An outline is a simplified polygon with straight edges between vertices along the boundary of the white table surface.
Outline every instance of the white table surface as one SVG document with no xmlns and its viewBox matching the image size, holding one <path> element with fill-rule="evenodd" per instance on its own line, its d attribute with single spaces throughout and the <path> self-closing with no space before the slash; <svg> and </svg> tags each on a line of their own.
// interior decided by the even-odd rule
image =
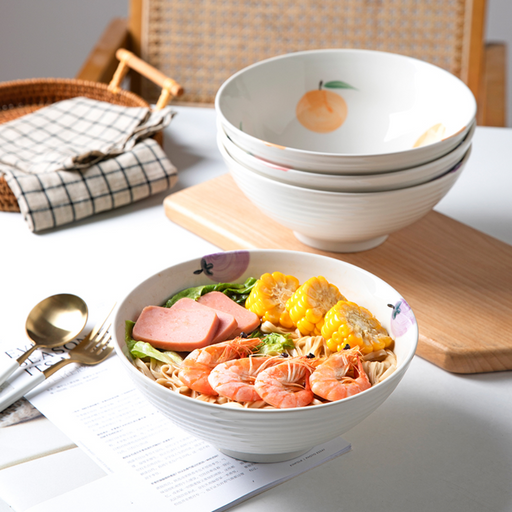
<svg viewBox="0 0 512 512">
<path fill-rule="evenodd" d="M 353 445 L 351 452 L 232 508 L 246 512 L 269 510 L 374 511 L 512 511 L 512 371 L 464 376 L 451 374 L 416 356 L 409 370 L 395 392 L 379 409 L 344 436 Z M 1 323 L 0 340 L 24 337 L 25 316 L 37 302 L 54 293 L 74 293 L 92 302 L 101 293 L 107 301 L 118 300 L 137 283 L 161 269 L 180 261 L 217 251 L 216 247 L 171 222 L 164 214 L 162 202 L 167 192 L 131 206 L 37 236 L 29 231 L 20 214 L 0 212 L 0 252 L 1 272 L 0 315 Z M 66 436 L 44 417 L 21 424 L 0 428 L 0 512 L 11 510 L 21 512 L 32 505 L 78 487 L 103 476 L 102 470 Z M 475 133 L 472 156 L 459 181 L 435 209 L 512 245 L 512 129 L 480 128 Z M 180 172 L 180 182 L 174 191 L 193 185 L 226 172 L 215 143 L 215 115 L 213 110 L 177 107 L 179 113 L 166 130 L 165 150 Z M 490 335 L 510 336 L 510 333 L 492 333 L 492 319 L 481 319 L 490 323 Z"/>
</svg>

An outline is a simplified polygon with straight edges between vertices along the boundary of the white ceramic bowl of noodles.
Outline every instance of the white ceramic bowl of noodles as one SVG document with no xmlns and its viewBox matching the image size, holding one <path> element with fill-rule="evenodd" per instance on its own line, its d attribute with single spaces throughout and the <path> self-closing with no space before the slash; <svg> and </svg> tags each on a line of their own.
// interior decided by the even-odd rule
<svg viewBox="0 0 512 512">
<path fill-rule="evenodd" d="M 189 434 L 208 442 L 224 453 L 235 458 L 256 462 L 274 462 L 287 460 L 305 453 L 321 443 L 334 439 L 358 424 L 384 402 L 403 377 L 414 355 L 418 339 L 418 328 L 415 317 L 404 298 L 388 284 L 369 272 L 340 260 L 308 253 L 274 250 L 225 251 L 175 265 L 148 278 L 131 291 L 121 302 L 115 316 L 113 333 L 115 348 L 122 364 L 141 393 L 162 413 Z M 369 309 L 381 322 L 395 340 L 397 370 L 382 382 L 359 394 L 341 401 L 295 409 L 243 409 L 204 402 L 181 395 L 162 386 L 144 375 L 135 368 L 125 345 L 125 320 L 135 321 L 143 308 L 148 305 L 161 305 L 173 294 L 185 288 L 216 282 L 242 282 L 248 277 L 258 277 L 264 273 L 278 271 L 295 276 L 302 282 L 311 277 L 321 275 L 337 286 L 347 298 Z"/>
<path fill-rule="evenodd" d="M 476 102 L 471 90 L 454 75 L 434 65 L 410 57 L 386 52 L 357 49 L 321 49 L 290 53 L 261 61 L 239 71 L 223 83 L 216 95 L 215 106 L 218 120 L 230 138 L 240 147 L 258 157 L 283 166 L 315 172 L 335 172 L 353 174 L 370 174 L 414 167 L 439 158 L 455 148 L 464 138 L 475 118 Z"/>
</svg>

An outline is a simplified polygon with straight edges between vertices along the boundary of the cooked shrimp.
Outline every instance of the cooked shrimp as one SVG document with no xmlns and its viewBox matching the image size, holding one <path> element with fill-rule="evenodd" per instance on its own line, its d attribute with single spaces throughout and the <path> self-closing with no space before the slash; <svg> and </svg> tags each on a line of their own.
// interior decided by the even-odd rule
<svg viewBox="0 0 512 512">
<path fill-rule="evenodd" d="M 371 387 L 371 384 L 365 372 L 357 350 L 344 350 L 334 353 L 324 362 L 315 369 L 310 378 L 310 382 L 311 388 L 314 394 L 329 401 L 334 401 L 343 399 L 361 392 Z"/>
<path fill-rule="evenodd" d="M 282 362 L 282 359 L 278 357 L 258 357 L 250 356 L 250 357 L 232 360 L 218 365 L 212 370 L 208 378 L 209 383 L 215 392 L 222 396 L 226 397 L 238 402 L 254 402 L 262 400 L 262 399 L 255 389 L 254 383 L 259 372 L 272 365 Z"/>
<path fill-rule="evenodd" d="M 266 369 L 260 372 L 257 377 L 254 386 L 256 391 L 265 402 L 277 408 L 287 408 L 302 407 L 310 404 L 314 397 L 309 384 L 309 377 L 312 371 L 312 365 L 305 357 L 289 358 L 281 363 Z"/>
<path fill-rule="evenodd" d="M 233 359 L 244 357 L 251 353 L 254 348 L 262 342 L 259 338 L 243 338 L 237 337 L 235 339 L 207 346 L 203 348 L 194 350 L 184 359 L 178 374 L 181 381 L 191 389 L 198 392 L 209 395 L 218 396 L 217 392 L 213 390 L 208 381 L 208 377 L 213 368 L 217 365 Z"/>
</svg>

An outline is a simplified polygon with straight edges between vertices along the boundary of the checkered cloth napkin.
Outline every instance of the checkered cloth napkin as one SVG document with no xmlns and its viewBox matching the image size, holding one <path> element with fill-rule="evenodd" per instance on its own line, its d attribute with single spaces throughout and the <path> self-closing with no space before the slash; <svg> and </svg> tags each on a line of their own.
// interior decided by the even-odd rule
<svg viewBox="0 0 512 512">
<path fill-rule="evenodd" d="M 175 114 L 170 107 L 154 112 L 146 108 L 121 106 L 81 97 L 59 102 L 0 126 L 0 170 L 18 202 L 21 212 L 32 231 L 37 232 L 66 224 L 137 201 L 172 187 L 177 182 L 177 171 L 158 144 L 150 136 L 161 130 L 170 123 Z"/>
</svg>

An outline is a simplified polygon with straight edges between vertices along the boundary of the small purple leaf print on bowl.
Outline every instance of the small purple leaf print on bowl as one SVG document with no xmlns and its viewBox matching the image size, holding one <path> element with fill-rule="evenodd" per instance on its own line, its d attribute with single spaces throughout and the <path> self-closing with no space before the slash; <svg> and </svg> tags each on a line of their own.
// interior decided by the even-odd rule
<svg viewBox="0 0 512 512">
<path fill-rule="evenodd" d="M 404 299 L 400 299 L 395 305 L 389 304 L 387 305 L 392 308 L 391 319 L 390 326 L 391 324 L 391 333 L 394 338 L 404 335 L 415 322 L 415 317 L 409 305 Z"/>
<path fill-rule="evenodd" d="M 228 251 L 207 255 L 201 258 L 200 267 L 193 274 L 202 274 L 215 282 L 233 282 L 242 276 L 248 267 L 250 259 L 250 255 L 248 251 Z"/>
</svg>

